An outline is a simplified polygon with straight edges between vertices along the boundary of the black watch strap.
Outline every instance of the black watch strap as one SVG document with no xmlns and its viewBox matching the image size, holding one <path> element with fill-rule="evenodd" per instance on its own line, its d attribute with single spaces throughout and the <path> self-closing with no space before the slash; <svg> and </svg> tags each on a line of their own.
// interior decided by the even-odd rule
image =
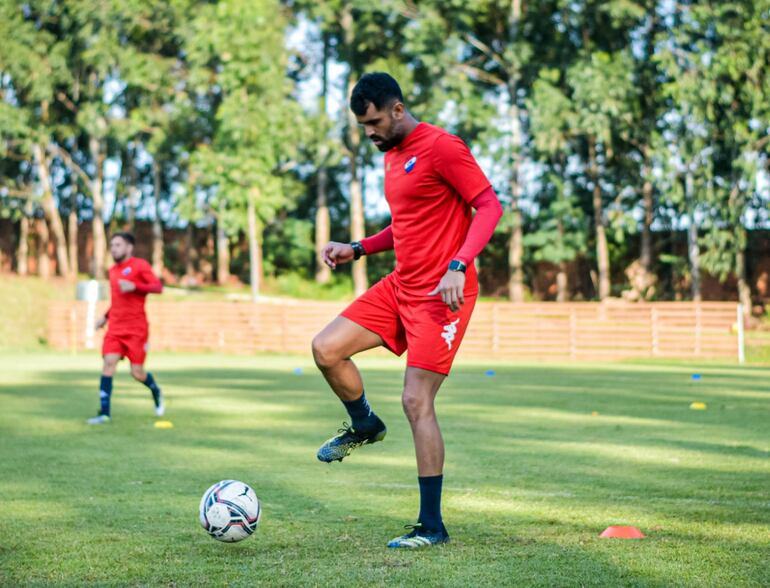
<svg viewBox="0 0 770 588">
<path fill-rule="evenodd" d="M 465 263 L 458 260 L 452 260 L 449 264 L 448 269 L 451 271 L 459 271 L 465 273 L 467 269 Z"/>
<path fill-rule="evenodd" d="M 353 249 L 354 253 L 354 260 L 358 260 L 362 256 L 366 254 L 366 253 L 361 243 L 357 241 L 350 243 L 350 244 Z"/>
</svg>

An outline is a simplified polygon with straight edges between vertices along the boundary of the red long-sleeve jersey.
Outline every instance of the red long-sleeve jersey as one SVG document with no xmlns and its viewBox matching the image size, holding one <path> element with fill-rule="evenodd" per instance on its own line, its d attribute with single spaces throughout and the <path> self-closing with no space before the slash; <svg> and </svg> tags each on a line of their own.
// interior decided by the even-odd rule
<svg viewBox="0 0 770 588">
<path fill-rule="evenodd" d="M 115 335 L 146 332 L 148 328 L 145 310 L 145 300 L 148 293 L 161 293 L 163 288 L 161 281 L 153 272 L 149 263 L 142 258 L 131 257 L 111 267 L 109 273 L 111 292 L 111 306 L 107 313 L 110 332 Z M 132 281 L 136 286 L 135 291 L 122 293 L 119 285 L 120 280 Z"/>
</svg>

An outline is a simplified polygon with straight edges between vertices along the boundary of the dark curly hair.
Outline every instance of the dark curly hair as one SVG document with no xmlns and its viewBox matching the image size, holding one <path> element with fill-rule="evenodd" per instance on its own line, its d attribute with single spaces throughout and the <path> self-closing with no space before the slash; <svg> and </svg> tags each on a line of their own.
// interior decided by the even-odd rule
<svg viewBox="0 0 770 588">
<path fill-rule="evenodd" d="M 355 114 L 361 116 L 365 114 L 369 104 L 373 104 L 377 110 L 396 101 L 404 101 L 400 86 L 394 78 L 388 74 L 383 72 L 374 72 L 363 75 L 356 84 L 352 92 L 350 100 L 350 107 Z"/>
<path fill-rule="evenodd" d="M 135 238 L 133 234 L 129 232 L 118 232 L 111 234 L 110 241 L 115 238 L 120 238 L 133 246 L 135 245 Z"/>
</svg>

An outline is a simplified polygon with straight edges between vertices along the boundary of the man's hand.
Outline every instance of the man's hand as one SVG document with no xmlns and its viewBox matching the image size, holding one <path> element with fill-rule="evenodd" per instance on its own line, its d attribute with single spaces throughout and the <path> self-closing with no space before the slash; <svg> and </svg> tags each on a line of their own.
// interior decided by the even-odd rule
<svg viewBox="0 0 770 588">
<path fill-rule="evenodd" d="M 337 265 L 347 263 L 354 259 L 354 253 L 352 245 L 335 242 L 329 242 L 324 248 L 322 252 L 322 258 L 325 264 L 335 270 Z"/>
<path fill-rule="evenodd" d="M 454 271 L 448 270 L 444 275 L 438 285 L 428 296 L 433 296 L 437 294 L 441 294 L 442 299 L 450 308 L 454 312 L 458 311 L 460 306 L 464 304 L 464 297 L 463 293 L 465 282 L 465 274 L 460 271 Z"/>
<path fill-rule="evenodd" d="M 96 331 L 102 328 L 106 325 L 107 321 L 108 320 L 106 316 L 102 316 L 100 319 L 99 318 L 95 324 Z"/>
<path fill-rule="evenodd" d="M 136 284 L 132 281 L 120 279 L 118 283 L 121 292 L 124 293 L 132 292 L 136 290 Z"/>
</svg>

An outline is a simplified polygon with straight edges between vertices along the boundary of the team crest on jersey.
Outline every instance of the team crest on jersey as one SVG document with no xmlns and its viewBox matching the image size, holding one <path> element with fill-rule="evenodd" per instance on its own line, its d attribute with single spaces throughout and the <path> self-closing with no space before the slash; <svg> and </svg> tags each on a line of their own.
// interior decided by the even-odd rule
<svg viewBox="0 0 770 588">
<path fill-rule="evenodd" d="M 126 276 L 130 274 L 132 269 L 131 267 L 126 267 L 121 271 L 122 275 Z"/>
<path fill-rule="evenodd" d="M 404 167 L 405 171 L 407 174 L 411 172 L 414 168 L 417 161 L 417 156 L 413 156 L 405 163 Z"/>
</svg>

